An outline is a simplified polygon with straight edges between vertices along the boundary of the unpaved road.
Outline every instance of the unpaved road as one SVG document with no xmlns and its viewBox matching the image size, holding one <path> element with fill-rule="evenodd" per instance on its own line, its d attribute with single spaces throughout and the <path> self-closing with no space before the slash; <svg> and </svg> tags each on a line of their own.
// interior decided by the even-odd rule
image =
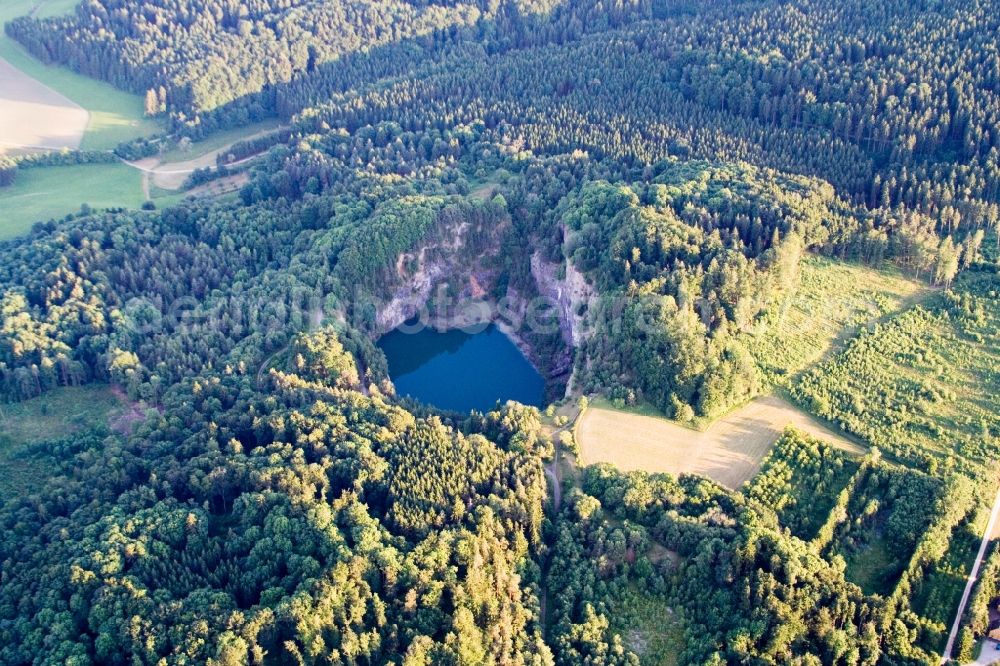
<svg viewBox="0 0 1000 666">
<path fill-rule="evenodd" d="M 561 483 L 558 477 L 557 470 L 557 457 L 551 463 L 544 465 L 544 471 L 546 476 L 552 484 L 553 492 L 553 505 L 554 513 L 557 515 L 561 507 Z"/>
<path fill-rule="evenodd" d="M 650 472 L 687 473 L 706 476 L 731 489 L 737 489 L 757 472 L 763 459 L 788 425 L 840 448 L 857 453 L 864 452 L 860 446 L 827 428 L 811 416 L 779 397 L 773 395 L 760 397 L 714 422 L 704 431 L 693 430 L 664 419 L 591 406 L 581 418 L 576 430 L 583 464 L 608 462 L 623 470 L 641 470 Z"/>
<path fill-rule="evenodd" d="M 0 57 L 0 154 L 20 148 L 29 148 L 46 150 L 67 148 L 78 149 L 89 121 L 89 112 L 59 93 L 17 69 L 6 60 Z"/>
<path fill-rule="evenodd" d="M 216 166 L 216 158 L 230 150 L 235 143 L 251 140 L 280 131 L 283 128 L 279 127 L 258 132 L 241 138 L 215 150 L 209 151 L 187 160 L 161 164 L 159 158 L 153 157 L 126 163 L 143 172 L 145 178 L 151 179 L 152 184 L 160 188 L 168 190 L 177 190 L 181 189 L 188 176 L 198 169 Z M 232 162 L 229 166 L 238 166 L 255 158 L 257 154 Z"/>
<path fill-rule="evenodd" d="M 941 664 L 946 664 L 951 658 L 952 652 L 960 627 L 963 614 L 975 583 L 978 579 L 980 567 L 988 546 L 991 541 L 998 523 L 998 516 L 1000 516 L 1000 492 L 998 492 L 995 499 L 989 520 L 985 529 L 981 544 L 969 576 L 944 650 L 942 654 Z M 987 644 L 984 648 L 984 654 L 991 648 Z M 994 660 L 1000 658 L 1000 654 L 994 654 Z"/>
<path fill-rule="evenodd" d="M 998 649 L 998 642 L 991 639 L 983 639 L 979 657 L 974 661 L 964 666 L 987 666 L 1000 662 L 1000 649 Z"/>
</svg>

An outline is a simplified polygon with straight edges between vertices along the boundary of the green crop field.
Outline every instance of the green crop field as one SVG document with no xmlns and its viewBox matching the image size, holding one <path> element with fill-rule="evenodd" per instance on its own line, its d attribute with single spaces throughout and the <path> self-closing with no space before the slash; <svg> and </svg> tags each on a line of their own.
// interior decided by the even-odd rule
<svg viewBox="0 0 1000 666">
<path fill-rule="evenodd" d="M 78 211 L 84 202 L 93 208 L 122 207 L 139 207 L 143 202 L 140 172 L 123 163 L 34 168 L 20 171 L 14 184 L 0 190 L 0 239 L 9 238 L 28 232 L 34 222 L 57 218 Z"/>
<path fill-rule="evenodd" d="M 138 207 L 143 201 L 140 172 L 121 164 L 88 164 L 76 166 L 33 168 L 19 171 L 14 185 L 0 189 L 0 239 L 12 237 L 26 232 L 34 222 L 62 217 L 78 210 L 83 202 L 95 208 L 114 207 Z M 123 92 L 106 83 L 77 74 L 64 67 L 49 66 L 37 60 L 12 39 L 0 32 L 0 56 L 18 69 L 79 105 L 90 114 L 80 149 L 107 150 L 126 140 L 157 133 L 162 129 L 158 123 L 143 116 L 143 104 L 140 97 Z M 33 12 L 36 17 L 55 16 L 71 12 L 76 3 L 72 0 L 14 0 L 0 4 L 0 24 Z"/>
<path fill-rule="evenodd" d="M 119 143 L 139 137 L 159 133 L 162 129 L 159 123 L 144 116 L 143 100 L 139 96 L 124 92 L 107 83 L 78 74 L 64 67 L 46 65 L 34 58 L 14 40 L 0 32 L 0 56 L 25 73 L 60 93 L 88 111 L 91 116 L 81 145 L 81 149 L 98 150 L 112 149 Z M 29 13 L 37 6 L 35 17 L 56 16 L 70 12 L 77 3 L 72 0 L 7 0 L 0 4 L 0 24 Z"/>
</svg>

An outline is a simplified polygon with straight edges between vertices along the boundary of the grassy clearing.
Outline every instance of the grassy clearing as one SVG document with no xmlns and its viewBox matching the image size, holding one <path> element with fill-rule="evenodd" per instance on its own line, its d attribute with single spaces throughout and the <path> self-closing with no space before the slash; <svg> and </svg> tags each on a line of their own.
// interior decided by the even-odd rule
<svg viewBox="0 0 1000 666">
<path fill-rule="evenodd" d="M 926 296 L 929 291 L 926 285 L 891 269 L 878 269 L 808 254 L 802 261 L 800 284 L 775 310 L 769 313 L 755 329 L 750 348 L 765 376 L 772 383 L 781 384 L 838 349 L 862 328 Z"/>
<path fill-rule="evenodd" d="M 851 441 L 837 435 L 808 415 L 776 396 L 766 396 L 757 399 L 711 424 L 705 431 L 694 430 L 662 418 L 606 408 L 600 401 L 593 402 L 580 419 L 576 428 L 576 436 L 580 449 L 581 461 L 585 464 L 608 462 L 625 471 L 637 470 L 677 474 L 688 473 L 706 476 L 727 487 L 737 489 L 757 473 L 763 460 L 788 425 L 848 451 L 859 453 L 863 450 Z"/>
<path fill-rule="evenodd" d="M 109 84 L 77 74 L 66 68 L 46 65 L 35 59 L 16 42 L 0 31 L 0 56 L 25 73 L 60 93 L 88 111 L 91 115 L 80 148 L 91 150 L 105 150 L 114 148 L 118 143 L 139 137 L 158 133 L 163 129 L 159 123 L 144 116 L 144 103 L 141 97 L 121 91 Z M 4 0 L 0 5 L 0 25 L 16 17 L 27 15 L 38 5 L 34 16 L 45 17 L 69 13 L 77 3 L 73 0 Z"/>
<path fill-rule="evenodd" d="M 911 560 L 919 544 L 934 520 L 934 511 L 945 487 L 942 480 L 926 474 L 882 461 L 871 463 L 859 472 L 862 476 L 856 480 L 845 512 L 836 527 L 828 547 L 824 549 L 828 557 L 842 557 L 846 563 L 846 579 L 859 585 L 865 593 L 885 595 L 892 593 Z"/>
<path fill-rule="evenodd" d="M 686 427 L 695 430 L 699 429 L 690 424 L 672 419 L 666 419 L 661 411 L 647 401 L 639 401 L 631 405 L 616 403 L 602 396 L 593 396 L 589 398 L 589 404 L 594 407 L 618 411 L 639 416 L 646 416 L 666 420 L 679 426 Z"/>
<path fill-rule="evenodd" d="M 151 188 L 150 197 L 158 209 L 161 209 L 176 205 L 188 198 L 192 194 L 188 191 L 174 192 L 164 190 L 159 190 L 156 188 Z"/>
<path fill-rule="evenodd" d="M 793 425 L 807 433 L 847 450 L 861 452 L 860 446 L 777 398 L 759 398 L 713 422 L 695 422 L 697 429 L 664 419 L 652 405 L 642 403 L 633 406 L 613 405 L 599 398 L 593 399 L 594 414 L 586 416 L 577 433 L 585 462 L 610 462 L 626 469 L 700 473 L 734 489 L 756 473 L 762 460 L 787 425 Z M 802 262 L 800 286 L 757 325 L 749 345 L 768 383 L 782 388 L 797 376 L 838 351 L 861 330 L 930 296 L 929 287 L 892 269 L 878 269 L 807 254 Z"/>
<path fill-rule="evenodd" d="M 26 169 L 20 172 L 14 184 L 0 191 L 0 239 L 10 238 L 27 232 L 33 223 L 61 217 L 78 210 L 84 202 L 93 208 L 121 207 L 138 208 L 143 202 L 140 173 L 127 165 L 111 163 Z"/>
<path fill-rule="evenodd" d="M 883 537 L 879 536 L 846 558 L 847 567 L 845 573 L 845 578 L 849 581 L 855 583 L 867 594 L 889 595 L 898 579 L 901 568 L 899 563 L 889 549 L 886 541 Z"/>
<path fill-rule="evenodd" d="M 158 156 L 160 163 L 164 165 L 170 165 L 177 162 L 187 162 L 197 160 L 202 160 L 205 156 L 209 156 L 210 160 L 198 166 L 215 166 L 215 156 L 236 142 L 259 137 L 273 132 L 279 128 L 281 123 L 274 119 L 214 133 L 204 140 L 192 143 L 184 150 L 176 146 Z"/>
<path fill-rule="evenodd" d="M 1000 405 L 995 398 L 1000 390 L 1000 277 L 989 271 L 963 273 L 952 292 L 938 295 L 923 307 L 913 308 L 853 340 L 842 352 L 803 375 L 791 388 L 792 396 L 801 404 L 913 466 L 936 472 L 944 463 L 976 474 L 993 472 L 1000 445 Z"/>
<path fill-rule="evenodd" d="M 662 599 L 642 592 L 633 586 L 611 603 L 613 607 L 611 614 L 614 629 L 620 634 L 627 647 L 638 655 L 643 666 L 674 666 L 679 663 L 679 656 L 685 646 L 684 626 L 682 621 Z"/>
<path fill-rule="evenodd" d="M 36 457 L 24 455 L 23 447 L 40 442 L 61 438 L 75 432 L 107 425 L 110 418 L 126 411 L 126 405 L 105 384 L 80 387 L 66 387 L 51 391 L 40 397 L 14 404 L 0 405 L 0 470 L 0 499 L 29 491 L 45 477 L 44 463 Z"/>
</svg>

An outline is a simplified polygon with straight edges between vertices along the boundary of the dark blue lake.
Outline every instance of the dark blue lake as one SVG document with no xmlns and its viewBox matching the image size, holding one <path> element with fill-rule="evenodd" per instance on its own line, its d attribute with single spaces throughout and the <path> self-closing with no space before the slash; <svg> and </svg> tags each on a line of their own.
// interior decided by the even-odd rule
<svg viewBox="0 0 1000 666">
<path fill-rule="evenodd" d="M 544 399 L 544 380 L 511 340 L 492 324 L 480 333 L 471 334 L 458 330 L 438 331 L 429 327 L 413 334 L 396 329 L 382 337 L 377 343 L 387 357 L 390 376 L 400 396 L 408 396 L 443 410 L 466 412 L 473 409 L 484 411 L 494 408 L 498 401 L 514 400 L 526 405 L 541 406 Z"/>
</svg>

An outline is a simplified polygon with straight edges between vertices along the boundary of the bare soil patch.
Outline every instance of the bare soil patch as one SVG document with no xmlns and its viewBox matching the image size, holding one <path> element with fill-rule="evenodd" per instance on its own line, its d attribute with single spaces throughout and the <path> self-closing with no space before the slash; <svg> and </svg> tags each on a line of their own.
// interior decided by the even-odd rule
<svg viewBox="0 0 1000 666">
<path fill-rule="evenodd" d="M 726 416 L 715 421 L 704 432 L 690 429 L 665 419 L 598 407 L 588 408 L 578 422 L 576 432 L 583 464 L 608 462 L 625 471 L 638 470 L 676 474 L 688 473 L 705 476 L 731 489 L 736 489 L 756 474 L 762 461 L 788 425 L 840 448 L 857 453 L 863 452 L 860 446 L 827 428 L 811 416 L 777 396 L 764 396 L 756 399 Z"/>
<path fill-rule="evenodd" d="M 20 149 L 55 150 L 65 148 L 74 149 L 78 148 L 89 123 L 89 112 L 67 98 L 16 68 L 0 57 L 0 155 Z"/>
</svg>

